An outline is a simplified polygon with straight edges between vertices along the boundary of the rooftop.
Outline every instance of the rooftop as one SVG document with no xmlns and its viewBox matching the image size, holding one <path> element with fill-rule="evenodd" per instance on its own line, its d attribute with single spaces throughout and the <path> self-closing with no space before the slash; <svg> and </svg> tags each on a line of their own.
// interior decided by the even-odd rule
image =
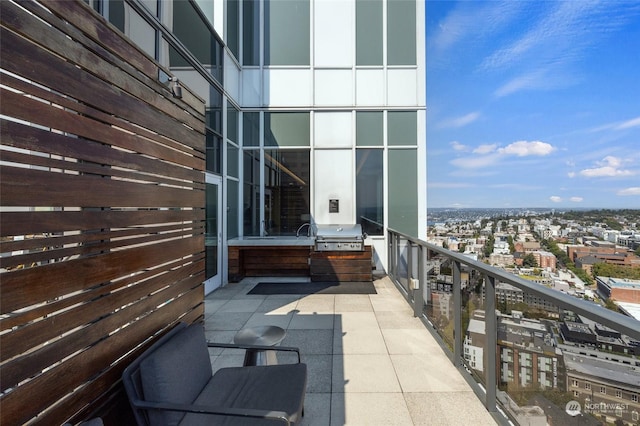
<svg viewBox="0 0 640 426">
<path fill-rule="evenodd" d="M 464 379 L 420 320 L 414 317 L 410 307 L 391 281 L 387 277 L 374 281 L 377 293 L 373 295 L 247 295 L 257 282 L 268 280 L 252 278 L 217 289 L 205 299 L 205 327 L 209 341 L 231 342 L 236 332 L 245 326 L 276 325 L 286 329 L 287 334 L 281 345 L 300 347 L 303 361 L 308 364 L 309 375 L 303 425 L 384 424 L 403 425 L 458 425 L 463 424 L 492 425 L 496 423 Z M 244 355 L 240 350 L 225 350 L 211 353 L 213 369 L 242 364 Z M 287 362 L 285 355 L 279 355 L 279 362 Z"/>
<path fill-rule="evenodd" d="M 610 381 L 615 381 L 622 384 L 626 384 L 635 387 L 640 386 L 640 369 L 637 367 L 612 361 L 585 356 L 578 354 L 572 353 L 565 356 L 564 360 L 567 370 L 589 375 L 593 377 L 605 378 Z"/>
</svg>

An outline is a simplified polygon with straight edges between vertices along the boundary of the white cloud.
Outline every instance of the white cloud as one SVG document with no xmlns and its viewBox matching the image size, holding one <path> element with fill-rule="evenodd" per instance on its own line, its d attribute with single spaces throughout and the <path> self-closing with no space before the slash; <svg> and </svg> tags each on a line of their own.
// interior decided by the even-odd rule
<svg viewBox="0 0 640 426">
<path fill-rule="evenodd" d="M 545 73 L 539 70 L 537 71 L 521 75 L 512 79 L 497 89 L 493 94 L 497 97 L 503 97 L 522 90 L 527 89 L 541 88 L 545 85 L 545 81 L 547 81 L 544 77 Z"/>
<path fill-rule="evenodd" d="M 492 166 L 498 162 L 501 156 L 493 154 L 493 155 L 478 156 L 466 157 L 457 158 L 451 161 L 451 164 L 458 167 L 466 169 L 473 169 L 487 167 Z"/>
<path fill-rule="evenodd" d="M 608 156 L 596 163 L 596 167 L 584 169 L 580 171 L 580 175 L 586 177 L 612 177 L 631 176 L 635 174 L 633 171 L 629 170 L 621 169 L 622 161 L 621 159 L 613 156 Z"/>
<path fill-rule="evenodd" d="M 465 151 L 469 148 L 467 146 L 457 141 L 452 141 L 450 144 L 455 151 Z"/>
<path fill-rule="evenodd" d="M 467 188 L 475 186 L 474 184 L 469 183 L 465 183 L 443 182 L 431 182 L 433 183 L 428 183 L 428 187 L 431 188 L 439 188 L 450 189 L 463 188 Z"/>
<path fill-rule="evenodd" d="M 619 122 L 621 121 L 610 123 L 604 124 L 600 126 L 590 129 L 591 132 L 597 132 L 609 130 L 624 130 L 636 127 L 640 127 L 640 117 L 636 117 L 625 121 Z"/>
<path fill-rule="evenodd" d="M 575 196 L 570 198 L 570 201 L 575 202 L 577 202 L 578 203 L 583 201 L 583 197 L 582 197 Z"/>
<path fill-rule="evenodd" d="M 539 141 L 518 141 L 498 150 L 499 153 L 510 155 L 515 155 L 519 157 L 534 155 L 537 156 L 545 156 L 556 150 L 553 146 L 547 143 Z"/>
<path fill-rule="evenodd" d="M 497 144 L 484 144 L 479 146 L 473 150 L 473 153 L 482 155 L 487 154 L 494 152 L 497 148 Z"/>
<path fill-rule="evenodd" d="M 619 130 L 621 130 L 634 127 L 639 127 L 640 125 L 640 117 L 636 117 L 636 118 L 629 120 L 626 121 L 615 126 L 614 129 Z"/>
<path fill-rule="evenodd" d="M 480 116 L 480 112 L 472 112 L 460 117 L 456 117 L 445 121 L 440 124 L 440 127 L 445 128 L 458 128 L 463 127 L 477 120 Z"/>
<path fill-rule="evenodd" d="M 510 22 L 511 20 L 524 6 L 518 2 L 509 1 L 505 2 L 493 2 L 481 3 L 463 2 L 450 13 L 438 24 L 438 29 L 426 39 L 438 50 L 446 50 L 469 38 L 477 40 L 479 36 L 489 35 L 498 31 Z"/>
<path fill-rule="evenodd" d="M 503 158 L 510 156 L 524 157 L 529 156 L 546 156 L 557 149 L 548 143 L 538 141 L 518 141 L 504 147 L 499 148 L 497 144 L 484 144 L 479 146 L 472 151 L 476 155 L 456 158 L 449 163 L 462 169 L 476 169 L 493 166 L 500 162 Z"/>
<path fill-rule="evenodd" d="M 631 187 L 617 191 L 617 195 L 624 196 L 628 196 L 639 195 L 640 197 L 640 187 Z"/>
<path fill-rule="evenodd" d="M 548 198 L 553 202 L 556 203 L 562 202 L 562 198 L 558 196 L 552 196 Z"/>
<path fill-rule="evenodd" d="M 569 178 L 574 178 L 576 175 L 576 173 L 572 171 L 570 172 L 567 173 L 567 174 Z"/>
</svg>

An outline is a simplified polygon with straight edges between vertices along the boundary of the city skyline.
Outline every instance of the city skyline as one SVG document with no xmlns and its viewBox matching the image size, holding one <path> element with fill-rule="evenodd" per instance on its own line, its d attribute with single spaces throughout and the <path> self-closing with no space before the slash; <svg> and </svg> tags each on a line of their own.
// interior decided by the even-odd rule
<svg viewBox="0 0 640 426">
<path fill-rule="evenodd" d="M 575 2 L 475 2 L 427 1 L 427 207 L 465 207 L 640 208 L 640 50 L 637 46 L 640 36 L 640 2 Z"/>
</svg>

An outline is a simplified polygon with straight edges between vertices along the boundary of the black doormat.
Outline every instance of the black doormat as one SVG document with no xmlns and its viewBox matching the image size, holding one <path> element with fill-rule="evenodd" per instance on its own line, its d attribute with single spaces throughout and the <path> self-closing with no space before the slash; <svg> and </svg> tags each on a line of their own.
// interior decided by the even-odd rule
<svg viewBox="0 0 640 426">
<path fill-rule="evenodd" d="M 309 294 L 377 294 L 375 287 L 371 281 L 363 282 L 260 282 L 251 290 L 246 294 L 261 295 L 290 294 L 300 294 L 304 295 Z"/>
</svg>

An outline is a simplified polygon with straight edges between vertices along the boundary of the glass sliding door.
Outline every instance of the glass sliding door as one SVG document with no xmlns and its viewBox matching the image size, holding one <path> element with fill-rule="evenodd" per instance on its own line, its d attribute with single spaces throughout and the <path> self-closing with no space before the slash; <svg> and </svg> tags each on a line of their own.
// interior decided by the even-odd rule
<svg viewBox="0 0 640 426">
<path fill-rule="evenodd" d="M 206 255 L 205 266 L 205 295 L 213 291 L 221 285 L 222 247 L 221 248 L 222 234 L 222 182 L 220 177 L 214 175 L 206 174 L 206 208 L 205 251 Z"/>
</svg>

